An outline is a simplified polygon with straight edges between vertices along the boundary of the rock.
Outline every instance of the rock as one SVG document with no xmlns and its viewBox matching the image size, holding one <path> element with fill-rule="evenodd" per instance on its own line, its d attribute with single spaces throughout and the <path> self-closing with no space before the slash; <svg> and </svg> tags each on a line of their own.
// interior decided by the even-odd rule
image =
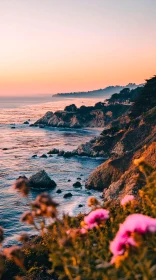
<svg viewBox="0 0 156 280">
<path fill-rule="evenodd" d="M 48 155 L 44 154 L 39 157 L 41 158 L 47 158 L 47 156 Z"/>
<path fill-rule="evenodd" d="M 43 124 L 39 124 L 39 128 L 45 128 L 45 125 Z"/>
<path fill-rule="evenodd" d="M 79 178 L 78 176 L 77 180 L 81 180 L 80 176 Z"/>
<path fill-rule="evenodd" d="M 11 129 L 15 129 L 17 127 L 14 126 L 12 127 L 11 128 Z"/>
<path fill-rule="evenodd" d="M 52 118 L 53 114 L 53 112 L 48 111 L 45 115 L 36 122 L 35 121 L 35 125 L 40 125 L 38 124 L 42 125 L 40 124 L 47 125 L 48 125 L 48 121 Z"/>
<path fill-rule="evenodd" d="M 43 171 L 40 171 L 30 177 L 29 180 L 30 185 L 32 188 L 41 189 L 50 189 L 56 187 L 56 183 L 51 179 L 45 171 L 46 170 L 41 170 Z"/>
<path fill-rule="evenodd" d="M 64 153 L 63 157 L 68 158 L 72 157 L 73 156 L 72 152 L 64 152 Z"/>
<path fill-rule="evenodd" d="M 63 197 L 65 198 L 69 198 L 72 197 L 72 193 L 68 192 L 70 193 L 66 193 Z"/>
<path fill-rule="evenodd" d="M 30 124 L 28 123 L 30 122 L 26 121 L 22 124 Z"/>
<path fill-rule="evenodd" d="M 75 104 L 71 104 L 71 105 L 65 107 L 64 111 L 71 112 L 76 112 L 77 110 L 77 108 Z"/>
<path fill-rule="evenodd" d="M 106 161 L 95 169 L 88 179 L 85 186 L 89 189 L 95 189 L 99 191 L 103 191 L 106 187 L 107 189 L 111 183 L 117 181 L 126 169 L 127 168 L 131 158 L 127 155 L 126 157 L 122 157 L 118 159 L 119 158 L 110 159 Z"/>
<path fill-rule="evenodd" d="M 4 148 L 1 150 L 5 151 L 9 149 L 8 148 Z"/>
<path fill-rule="evenodd" d="M 80 208 L 84 206 L 85 205 L 79 204 L 78 207 Z"/>
<path fill-rule="evenodd" d="M 53 157 L 54 156 L 50 154 L 49 157 Z"/>
<path fill-rule="evenodd" d="M 68 179 L 68 182 L 71 182 L 71 179 Z"/>
<path fill-rule="evenodd" d="M 78 181 L 74 183 L 73 186 L 73 187 L 77 188 L 80 188 L 82 186 L 80 182 Z"/>
<path fill-rule="evenodd" d="M 64 155 L 64 151 L 63 150 L 58 152 L 58 156 L 63 156 Z"/>
<path fill-rule="evenodd" d="M 58 154 L 59 152 L 59 150 L 55 148 L 51 150 L 46 154 Z"/>
<path fill-rule="evenodd" d="M 63 190 L 59 189 L 55 192 L 59 194 L 60 193 L 62 193 L 62 191 Z"/>
<path fill-rule="evenodd" d="M 36 154 L 32 156 L 32 158 L 36 158 L 38 156 Z"/>
<path fill-rule="evenodd" d="M 142 173 L 140 173 L 138 167 L 134 165 L 134 159 L 138 158 L 143 157 L 145 161 L 149 164 L 154 168 L 156 168 L 156 142 L 153 142 L 145 151 L 144 148 L 143 148 L 134 153 L 134 154 L 130 162 L 129 166 L 126 170 L 120 177 L 118 180 L 111 183 L 108 188 L 103 191 L 103 196 L 105 200 L 120 200 L 127 194 L 136 194 L 141 187 L 145 185 L 146 181 L 146 179 Z"/>
</svg>

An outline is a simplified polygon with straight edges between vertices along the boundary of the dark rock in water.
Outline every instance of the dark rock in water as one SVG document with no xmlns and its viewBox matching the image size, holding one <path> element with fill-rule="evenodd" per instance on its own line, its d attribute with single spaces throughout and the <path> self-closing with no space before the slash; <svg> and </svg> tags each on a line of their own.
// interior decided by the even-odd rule
<svg viewBox="0 0 156 280">
<path fill-rule="evenodd" d="M 39 157 L 41 158 L 47 158 L 47 156 L 48 155 L 44 154 Z"/>
<path fill-rule="evenodd" d="M 14 126 L 12 127 L 11 128 L 11 129 L 15 129 L 17 127 Z"/>
<path fill-rule="evenodd" d="M 36 154 L 32 156 L 32 158 L 36 158 L 38 156 Z"/>
<path fill-rule="evenodd" d="M 90 195 L 91 195 L 91 192 L 88 191 L 87 194 Z"/>
<path fill-rule="evenodd" d="M 8 148 L 4 148 L 1 150 L 5 151 L 9 149 Z"/>
<path fill-rule="evenodd" d="M 69 198 L 72 197 L 72 193 L 68 192 L 70 193 L 66 193 L 63 197 L 65 198 Z"/>
<path fill-rule="evenodd" d="M 31 124 L 28 126 L 33 127 L 38 127 L 38 125 L 36 124 Z"/>
<path fill-rule="evenodd" d="M 26 121 L 22 124 L 30 124 L 28 123 L 30 122 Z"/>
<path fill-rule="evenodd" d="M 79 209 L 80 208 L 84 206 L 81 204 L 78 205 Z"/>
<path fill-rule="evenodd" d="M 49 157 L 53 157 L 50 153 Z"/>
<path fill-rule="evenodd" d="M 63 157 L 68 158 L 72 157 L 73 153 L 72 155 L 72 152 L 64 152 L 64 153 Z"/>
<path fill-rule="evenodd" d="M 39 128 L 45 128 L 45 125 L 43 124 L 39 124 Z"/>
<path fill-rule="evenodd" d="M 58 154 L 59 152 L 59 150 L 55 148 L 51 150 L 46 154 Z"/>
<path fill-rule="evenodd" d="M 80 176 L 79 178 L 78 176 L 77 180 L 81 180 Z"/>
<path fill-rule="evenodd" d="M 73 187 L 78 188 L 82 186 L 80 182 L 78 181 L 74 183 L 73 186 Z"/>
<path fill-rule="evenodd" d="M 64 155 L 64 151 L 62 150 L 63 151 L 59 151 L 58 156 L 63 156 Z"/>
<path fill-rule="evenodd" d="M 59 189 L 55 192 L 59 194 L 60 193 L 62 193 L 62 191 L 63 190 Z"/>
<path fill-rule="evenodd" d="M 42 170 L 33 175 L 29 178 L 30 187 L 38 189 L 50 189 L 56 187 L 56 183 L 51 179 L 45 171 L 46 170 Z"/>
<path fill-rule="evenodd" d="M 68 182 L 71 182 L 71 179 L 68 179 Z"/>
<path fill-rule="evenodd" d="M 80 176 L 83 176 L 83 174 L 80 174 Z"/>
</svg>

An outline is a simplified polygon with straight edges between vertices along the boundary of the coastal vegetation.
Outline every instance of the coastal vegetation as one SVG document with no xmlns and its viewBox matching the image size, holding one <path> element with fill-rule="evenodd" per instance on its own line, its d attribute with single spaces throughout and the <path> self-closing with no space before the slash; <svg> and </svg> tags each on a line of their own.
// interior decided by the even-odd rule
<svg viewBox="0 0 156 280">
<path fill-rule="evenodd" d="M 0 267 L 1 279 L 27 279 L 31 280 L 44 279 L 85 279 L 141 279 L 146 280 L 155 279 L 156 275 L 155 259 L 156 229 L 156 202 L 155 197 L 156 173 L 155 169 L 146 163 L 142 157 L 134 162 L 138 169 L 143 173 L 146 178 L 146 185 L 140 190 L 136 196 L 126 196 L 120 202 L 108 203 L 100 203 L 96 198 L 89 198 L 88 204 L 92 211 L 87 215 L 79 215 L 76 217 L 70 217 L 65 215 L 60 219 L 58 216 L 57 208 L 58 204 L 46 193 L 41 194 L 36 197 L 35 201 L 29 202 L 30 206 L 30 211 L 23 214 L 21 218 L 21 222 L 26 223 L 36 228 L 40 235 L 32 238 L 27 234 L 22 234 L 19 239 L 24 245 L 3 249 L 0 258 Z M 29 185 L 27 185 L 27 181 L 23 179 L 20 184 L 15 184 L 15 189 L 23 195 L 27 199 L 29 192 Z M 2 227 L 0 231 L 1 242 L 3 242 L 4 233 Z M 49 223 L 49 217 L 52 221 Z"/>
</svg>

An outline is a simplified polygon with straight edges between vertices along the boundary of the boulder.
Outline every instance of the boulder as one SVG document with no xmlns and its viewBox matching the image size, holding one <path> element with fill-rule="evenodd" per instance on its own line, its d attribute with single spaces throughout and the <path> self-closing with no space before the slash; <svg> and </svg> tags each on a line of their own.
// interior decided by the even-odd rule
<svg viewBox="0 0 156 280">
<path fill-rule="evenodd" d="M 79 209 L 80 208 L 84 206 L 81 204 L 78 205 Z"/>
<path fill-rule="evenodd" d="M 32 158 L 36 158 L 38 156 L 36 154 L 32 156 Z"/>
<path fill-rule="evenodd" d="M 48 155 L 44 154 L 39 157 L 41 158 L 47 158 L 47 156 Z"/>
<path fill-rule="evenodd" d="M 30 122 L 26 121 L 22 124 L 30 124 L 28 123 Z"/>
<path fill-rule="evenodd" d="M 82 186 L 80 182 L 78 181 L 74 183 L 73 186 L 73 187 L 77 188 L 80 188 Z"/>
<path fill-rule="evenodd" d="M 39 124 L 39 128 L 45 128 L 45 125 L 43 124 Z"/>
<path fill-rule="evenodd" d="M 62 191 L 63 190 L 59 189 L 55 192 L 59 194 L 60 193 L 62 193 Z"/>
<path fill-rule="evenodd" d="M 70 193 L 66 193 L 63 197 L 65 198 L 69 198 L 72 197 L 72 193 L 68 192 Z"/>
<path fill-rule="evenodd" d="M 50 189 L 55 187 L 56 185 L 56 184 L 48 175 L 45 171 L 46 170 L 42 170 L 33 175 L 29 178 L 30 187 L 32 188 L 41 189 Z"/>
</svg>

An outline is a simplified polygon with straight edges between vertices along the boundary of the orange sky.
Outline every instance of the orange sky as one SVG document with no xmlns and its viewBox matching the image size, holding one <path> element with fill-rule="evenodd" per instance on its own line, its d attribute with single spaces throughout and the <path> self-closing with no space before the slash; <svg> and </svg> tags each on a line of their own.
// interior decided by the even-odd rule
<svg viewBox="0 0 156 280">
<path fill-rule="evenodd" d="M 82 0 L 47 0 L 43 1 L 39 0 L 6 0 L 0 2 L 0 32 L 1 36 L 0 49 L 0 95 L 24 95 L 89 90 L 100 88 L 104 88 L 105 86 L 118 84 L 123 85 L 130 82 L 143 83 L 144 79 L 156 74 L 155 68 L 156 62 L 156 1 L 150 0 L 117 0 Z"/>
</svg>

